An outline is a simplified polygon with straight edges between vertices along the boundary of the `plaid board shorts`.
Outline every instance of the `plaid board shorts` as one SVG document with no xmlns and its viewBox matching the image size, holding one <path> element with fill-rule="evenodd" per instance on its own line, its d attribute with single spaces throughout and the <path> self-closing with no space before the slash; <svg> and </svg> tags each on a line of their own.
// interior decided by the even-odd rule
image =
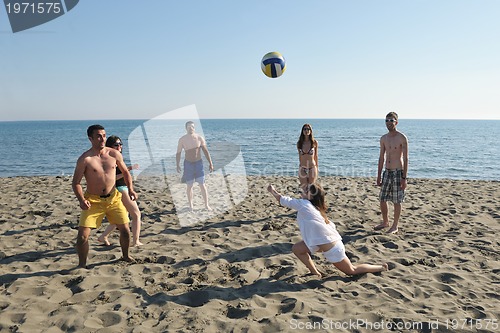
<svg viewBox="0 0 500 333">
<path fill-rule="evenodd" d="M 403 203 L 405 194 L 401 188 L 402 170 L 384 170 L 382 177 L 382 181 L 381 190 L 379 196 L 379 200 L 385 202 L 390 201 L 394 203 Z"/>
</svg>

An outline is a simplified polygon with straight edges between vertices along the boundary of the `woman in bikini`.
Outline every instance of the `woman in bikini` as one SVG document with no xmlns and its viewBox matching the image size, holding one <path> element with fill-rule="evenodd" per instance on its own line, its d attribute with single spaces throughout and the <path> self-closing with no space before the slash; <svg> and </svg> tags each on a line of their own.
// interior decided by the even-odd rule
<svg viewBox="0 0 500 333">
<path fill-rule="evenodd" d="M 304 190 L 308 185 L 316 182 L 318 175 L 318 142 L 313 138 L 312 128 L 310 124 L 303 124 L 301 132 L 299 139 L 297 143 L 297 147 L 299 156 L 299 179 L 302 190 Z"/>
<path fill-rule="evenodd" d="M 118 191 L 122 193 L 122 202 L 131 216 L 131 220 L 133 239 L 131 246 L 140 246 L 144 244 L 139 241 L 141 226 L 141 214 L 136 201 L 132 201 L 127 194 L 128 189 L 123 179 L 121 171 L 117 167 L 116 172 L 116 187 Z M 107 138 L 106 146 L 117 150 L 122 154 L 123 143 L 119 136 L 111 136 Z M 98 241 L 108 246 L 111 244 L 108 239 L 108 235 L 117 227 L 113 224 L 109 224 L 103 233 L 98 237 Z M 139 169 L 139 164 L 135 164 L 128 167 L 128 170 Z"/>
</svg>

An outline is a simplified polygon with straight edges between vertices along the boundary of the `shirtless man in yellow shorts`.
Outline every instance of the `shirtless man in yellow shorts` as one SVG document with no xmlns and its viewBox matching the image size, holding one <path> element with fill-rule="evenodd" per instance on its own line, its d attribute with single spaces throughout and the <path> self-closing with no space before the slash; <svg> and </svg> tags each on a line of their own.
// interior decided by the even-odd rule
<svg viewBox="0 0 500 333">
<path fill-rule="evenodd" d="M 114 149 L 105 146 L 106 138 L 105 129 L 99 125 L 92 125 L 86 131 L 92 147 L 81 155 L 78 160 L 75 169 L 72 183 L 72 187 L 82 209 L 79 226 L 76 246 L 79 258 L 79 267 L 87 269 L 86 265 L 89 249 L 89 238 L 91 230 L 100 226 L 105 215 L 111 224 L 115 224 L 120 232 L 120 243 L 122 251 L 122 259 L 132 263 L 133 259 L 129 256 L 130 234 L 128 213 L 121 200 L 121 193 L 115 188 L 116 168 L 121 170 L 128 189 L 128 193 L 132 201 L 136 199 L 137 195 L 133 188 L 132 178 L 120 152 Z M 84 176 L 86 181 L 86 190 L 84 194 L 81 182 Z"/>
</svg>

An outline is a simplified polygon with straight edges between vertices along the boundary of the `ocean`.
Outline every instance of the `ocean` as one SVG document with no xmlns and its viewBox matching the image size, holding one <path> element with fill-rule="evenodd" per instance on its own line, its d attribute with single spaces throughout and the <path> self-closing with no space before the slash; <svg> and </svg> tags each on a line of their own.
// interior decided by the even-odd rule
<svg viewBox="0 0 500 333">
<path fill-rule="evenodd" d="M 313 133 L 319 144 L 318 154 L 320 175 L 359 177 L 376 177 L 379 149 L 379 138 L 387 132 L 383 119 L 202 119 L 197 125 L 197 131 L 203 133 L 214 160 L 219 161 L 225 150 L 241 151 L 247 175 L 297 175 L 298 157 L 296 145 L 303 123 L 310 123 L 313 128 Z M 409 178 L 489 180 L 500 180 L 500 120 L 409 120 L 401 119 L 397 128 L 409 138 Z M 140 129 L 145 120 L 86 120 L 82 121 L 36 121 L 0 122 L 0 177 L 52 175 L 72 175 L 77 158 L 90 147 L 86 132 L 88 125 L 98 123 L 104 126 L 108 135 L 119 135 L 125 143 L 123 152 L 126 162 L 130 163 L 131 152 L 127 144 L 130 135 L 136 128 Z M 169 145 L 169 149 L 165 150 L 168 172 L 175 172 L 175 149 L 178 138 L 184 131 L 184 121 L 173 121 L 150 138 L 148 144 L 154 146 Z"/>
</svg>

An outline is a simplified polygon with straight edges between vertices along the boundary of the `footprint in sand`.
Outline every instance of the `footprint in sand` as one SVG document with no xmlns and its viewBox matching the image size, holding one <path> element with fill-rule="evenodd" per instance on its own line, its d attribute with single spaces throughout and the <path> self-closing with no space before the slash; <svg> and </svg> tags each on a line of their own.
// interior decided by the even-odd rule
<svg viewBox="0 0 500 333">
<path fill-rule="evenodd" d="M 382 243 L 385 248 L 394 249 L 398 249 L 399 246 L 395 243 L 391 241 L 389 242 Z"/>
<path fill-rule="evenodd" d="M 115 312 L 106 312 L 99 315 L 99 319 L 101 319 L 103 328 L 104 327 L 108 327 L 119 324 L 122 320 L 121 316 Z"/>
<path fill-rule="evenodd" d="M 296 303 L 297 303 L 297 299 L 295 298 L 287 298 L 283 300 L 282 299 L 280 309 L 280 313 L 286 313 L 290 312 L 295 309 Z"/>
<path fill-rule="evenodd" d="M 73 295 L 81 292 L 85 290 L 78 285 L 84 280 L 84 277 L 80 276 L 73 279 L 70 279 L 65 285 L 66 287 L 70 289 Z"/>
<path fill-rule="evenodd" d="M 465 305 L 461 308 L 469 313 L 471 313 L 471 317 L 475 319 L 483 319 L 487 318 L 487 315 L 484 310 L 485 310 L 482 306 L 476 305 Z"/>
<path fill-rule="evenodd" d="M 226 316 L 231 319 L 239 319 L 247 317 L 251 312 L 251 310 L 250 309 L 246 309 L 230 306 L 228 306 L 227 314 Z"/>
<path fill-rule="evenodd" d="M 435 278 L 440 281 L 447 284 L 452 283 L 458 283 L 458 281 L 463 280 L 465 280 L 463 278 L 457 275 L 450 273 L 438 273 L 440 274 L 435 274 Z"/>
</svg>

